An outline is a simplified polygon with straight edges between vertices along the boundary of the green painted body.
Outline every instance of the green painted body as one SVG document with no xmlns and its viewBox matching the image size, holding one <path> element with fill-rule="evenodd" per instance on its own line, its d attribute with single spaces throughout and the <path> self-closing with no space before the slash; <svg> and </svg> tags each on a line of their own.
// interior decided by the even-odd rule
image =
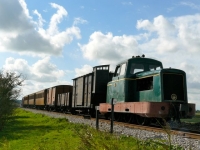
<svg viewBox="0 0 200 150">
<path fill-rule="evenodd" d="M 184 71 L 176 69 L 164 69 L 161 62 L 153 59 L 145 58 L 133 58 L 122 62 L 117 65 L 112 81 L 107 84 L 107 103 L 110 103 L 112 98 L 116 99 L 117 102 L 171 102 L 175 102 L 184 104 L 188 103 L 187 102 L 186 75 Z M 176 95 L 176 99 L 172 99 L 172 95 Z M 137 68 L 133 71 L 133 68 Z"/>
</svg>

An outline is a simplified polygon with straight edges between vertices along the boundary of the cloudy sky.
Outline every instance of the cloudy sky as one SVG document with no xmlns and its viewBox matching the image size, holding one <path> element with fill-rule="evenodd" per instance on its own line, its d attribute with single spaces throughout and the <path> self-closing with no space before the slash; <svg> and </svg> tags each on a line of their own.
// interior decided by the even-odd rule
<svg viewBox="0 0 200 150">
<path fill-rule="evenodd" d="M 107 64 L 111 64 L 111 69 L 121 60 L 127 59 L 134 55 L 139 55 L 144 54 L 148 57 L 162 61 L 164 68 L 176 68 L 184 70 L 187 74 L 188 98 L 191 103 L 196 103 L 198 109 L 200 109 L 200 15 L 200 0 L 169 0 L 165 1 L 151 0 L 134 0 L 130 1 L 118 0 L 113 1 L 109 0 L 102 0 L 98 1 L 90 0 L 51 0 L 0 0 L 0 69 L 22 73 L 26 79 L 24 83 L 22 94 L 23 95 L 52 86 L 60 84 L 72 84 L 72 79 L 80 75 L 90 72 L 93 66 Z"/>
</svg>

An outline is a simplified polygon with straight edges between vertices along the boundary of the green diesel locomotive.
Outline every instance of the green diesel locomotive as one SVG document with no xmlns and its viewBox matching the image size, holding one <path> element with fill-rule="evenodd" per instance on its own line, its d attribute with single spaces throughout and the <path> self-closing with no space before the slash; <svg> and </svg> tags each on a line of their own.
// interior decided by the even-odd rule
<svg viewBox="0 0 200 150">
<path fill-rule="evenodd" d="M 139 124 L 147 124 L 150 122 L 158 120 L 164 120 L 168 121 L 172 119 L 175 120 L 180 121 L 180 118 L 184 118 L 193 117 L 195 114 L 195 104 L 188 103 L 187 93 L 186 74 L 183 70 L 175 69 L 170 68 L 164 69 L 161 62 L 153 59 L 148 58 L 144 58 L 144 54 L 142 57 L 138 56 L 124 61 L 117 65 L 113 76 L 112 81 L 108 82 L 107 87 L 107 94 L 106 103 L 100 103 L 100 112 L 105 115 L 109 117 L 111 110 L 111 100 L 114 99 L 114 114 L 115 120 L 123 120 L 127 122 L 135 122 L 135 121 Z"/>
</svg>

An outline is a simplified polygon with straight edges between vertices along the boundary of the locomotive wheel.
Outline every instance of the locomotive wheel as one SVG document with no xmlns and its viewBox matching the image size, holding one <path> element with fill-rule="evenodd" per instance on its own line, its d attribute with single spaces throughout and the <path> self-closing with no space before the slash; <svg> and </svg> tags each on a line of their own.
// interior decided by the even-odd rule
<svg viewBox="0 0 200 150">
<path fill-rule="evenodd" d="M 115 113 L 114 115 L 115 121 L 120 121 L 121 117 L 121 114 L 119 113 Z"/>
<path fill-rule="evenodd" d="M 124 119 L 126 123 L 131 123 L 133 118 L 133 115 L 129 113 L 125 114 L 124 115 Z"/>
<path fill-rule="evenodd" d="M 142 117 L 138 115 L 136 117 L 137 124 L 142 125 L 149 125 L 150 121 L 150 119 L 145 117 Z"/>
<path fill-rule="evenodd" d="M 108 120 L 112 117 L 110 117 L 110 113 L 107 113 L 104 115 L 106 120 Z"/>
<path fill-rule="evenodd" d="M 159 118 L 155 120 L 158 121 L 156 123 L 160 126 L 162 127 L 167 125 L 167 121 L 163 119 Z"/>
<path fill-rule="evenodd" d="M 133 114 L 129 114 L 131 115 L 130 122 L 128 123 L 134 124 L 135 122 L 135 115 Z"/>
</svg>

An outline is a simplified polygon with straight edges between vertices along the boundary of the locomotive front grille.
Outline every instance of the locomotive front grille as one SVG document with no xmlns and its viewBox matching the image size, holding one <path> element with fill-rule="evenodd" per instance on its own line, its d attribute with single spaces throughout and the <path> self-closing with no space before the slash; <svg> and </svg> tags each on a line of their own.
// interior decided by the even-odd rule
<svg viewBox="0 0 200 150">
<path fill-rule="evenodd" d="M 164 73 L 163 76 L 163 86 L 164 100 L 184 101 L 185 97 L 184 96 L 184 76 L 180 74 Z"/>
</svg>

